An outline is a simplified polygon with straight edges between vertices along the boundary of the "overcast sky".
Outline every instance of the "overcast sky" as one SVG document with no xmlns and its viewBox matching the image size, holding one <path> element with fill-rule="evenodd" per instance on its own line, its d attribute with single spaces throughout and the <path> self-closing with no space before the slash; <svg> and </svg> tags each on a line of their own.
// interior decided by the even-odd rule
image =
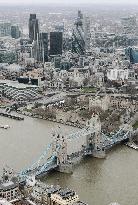
<svg viewBox="0 0 138 205">
<path fill-rule="evenodd" d="M 97 4 L 102 3 L 102 4 L 104 3 L 108 3 L 112 4 L 110 3 L 129 4 L 138 4 L 138 0 L 0 0 L 0 4 L 37 4 L 46 3 L 44 4 L 49 3 L 60 3 L 64 4 L 62 3 L 67 4 L 77 4 L 81 3 L 82 4 L 93 3 Z"/>
</svg>

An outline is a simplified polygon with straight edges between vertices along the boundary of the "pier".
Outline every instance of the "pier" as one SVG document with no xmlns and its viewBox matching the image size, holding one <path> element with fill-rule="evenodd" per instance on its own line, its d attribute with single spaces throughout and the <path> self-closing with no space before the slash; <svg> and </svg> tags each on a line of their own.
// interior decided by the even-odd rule
<svg viewBox="0 0 138 205">
<path fill-rule="evenodd" d="M 24 117 L 18 116 L 14 114 L 8 113 L 1 110 L 0 111 L 0 116 L 6 117 L 16 120 L 20 121 L 24 120 Z"/>
</svg>

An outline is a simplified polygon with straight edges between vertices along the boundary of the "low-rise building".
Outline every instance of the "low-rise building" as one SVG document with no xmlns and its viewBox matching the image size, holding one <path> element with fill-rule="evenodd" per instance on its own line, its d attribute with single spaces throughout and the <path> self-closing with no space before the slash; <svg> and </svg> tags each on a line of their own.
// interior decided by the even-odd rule
<svg viewBox="0 0 138 205">
<path fill-rule="evenodd" d="M 5 199 L 2 199 L 1 197 L 0 201 L 0 205 L 11 205 L 13 204 L 9 202 Z"/>
<path fill-rule="evenodd" d="M 77 202 L 72 204 L 75 205 L 89 205 L 81 201 L 79 201 Z"/>
<path fill-rule="evenodd" d="M 0 198 L 2 198 L 10 202 L 11 201 L 16 201 L 20 195 L 18 178 L 17 177 L 13 177 L 12 175 L 12 171 L 10 171 L 10 172 L 4 169 L 3 174 L 2 181 L 0 181 Z"/>
<path fill-rule="evenodd" d="M 122 97 L 111 97 L 110 100 L 111 106 L 117 109 L 128 109 L 132 111 L 130 112 L 136 112 L 138 109 L 138 104 L 137 100 L 135 100 L 130 98 Z"/>
<path fill-rule="evenodd" d="M 89 98 L 89 110 L 90 110 L 95 107 L 99 107 L 103 110 L 105 111 L 108 110 L 108 109 L 110 105 L 110 97 L 107 95 L 106 95 L 103 97 L 98 96 L 94 98 L 92 97 Z"/>
<path fill-rule="evenodd" d="M 107 78 L 112 81 L 122 80 L 123 81 L 128 80 L 129 73 L 128 69 L 121 69 L 115 68 L 113 69 L 108 69 L 107 74 Z"/>
<path fill-rule="evenodd" d="M 9 99 L 16 101 L 27 101 L 37 99 L 40 97 L 38 93 L 38 86 L 32 85 L 19 84 L 18 82 L 5 80 L 1 80 L 0 82 L 0 86 L 2 90 L 3 96 Z"/>
<path fill-rule="evenodd" d="M 71 205 L 79 201 L 79 197 L 78 196 L 74 191 L 67 189 L 62 189 L 57 192 L 58 193 L 51 194 L 51 199 L 52 205 Z"/>
</svg>

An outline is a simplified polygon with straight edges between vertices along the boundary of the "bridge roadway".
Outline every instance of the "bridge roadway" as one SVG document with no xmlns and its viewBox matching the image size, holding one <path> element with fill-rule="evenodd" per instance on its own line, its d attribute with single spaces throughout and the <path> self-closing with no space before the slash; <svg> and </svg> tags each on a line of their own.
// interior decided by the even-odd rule
<svg viewBox="0 0 138 205">
<path fill-rule="evenodd" d="M 33 169 L 28 169 L 19 173 L 19 177 L 21 177 L 21 179 L 24 179 L 24 177 L 29 176 L 35 175 L 36 179 L 39 178 L 43 177 L 45 175 L 49 172 L 53 170 L 58 168 L 58 166 L 56 162 L 54 161 L 52 162 L 51 163 L 47 165 L 48 164 L 44 164 L 40 166 Z M 45 170 L 44 168 L 45 166 Z"/>
<path fill-rule="evenodd" d="M 94 143 L 92 147 L 88 145 L 86 146 L 82 146 L 82 150 L 79 151 L 67 156 L 67 165 L 69 162 L 69 164 L 73 162 L 73 161 L 77 161 L 78 157 L 80 159 L 88 155 L 92 155 L 95 153 L 97 154 L 101 152 L 101 151 L 105 152 L 106 150 L 110 149 L 117 144 L 118 144 L 121 142 L 131 138 L 130 131 L 131 130 L 124 130 L 123 128 L 111 136 L 106 136 L 105 134 L 101 133 L 101 142 L 96 145 Z M 50 144 L 45 152 L 40 156 L 39 160 L 32 165 L 31 168 L 27 169 L 19 174 L 19 176 L 34 175 L 37 177 L 35 178 L 39 178 L 45 175 L 52 170 L 55 169 L 59 168 L 60 166 L 57 162 L 58 158 L 57 160 L 56 152 L 53 152 L 51 157 L 44 163 L 43 162 L 41 166 L 40 163 L 40 161 L 46 157 L 47 151 L 51 149 L 51 144 Z M 79 138 L 82 136 L 86 136 L 94 132 L 94 130 L 88 129 L 84 129 L 80 131 L 71 135 L 67 136 L 67 139 L 70 140 L 74 138 Z"/>
<path fill-rule="evenodd" d="M 116 136 L 116 138 L 110 137 L 108 137 L 102 133 L 103 141 L 102 143 L 101 141 L 101 147 L 97 147 L 97 151 L 96 149 L 97 152 L 102 150 L 106 150 L 105 151 L 112 148 L 114 146 L 122 142 L 123 141 L 127 140 L 129 137 L 129 131 L 126 132 L 122 131 L 123 132 L 116 133 L 117 138 Z M 89 155 L 93 155 L 93 150 L 88 147 L 84 147 L 82 150 L 77 152 L 73 153 L 69 156 L 68 157 L 69 160 L 73 160 L 73 158 L 76 158 L 85 156 Z"/>
</svg>

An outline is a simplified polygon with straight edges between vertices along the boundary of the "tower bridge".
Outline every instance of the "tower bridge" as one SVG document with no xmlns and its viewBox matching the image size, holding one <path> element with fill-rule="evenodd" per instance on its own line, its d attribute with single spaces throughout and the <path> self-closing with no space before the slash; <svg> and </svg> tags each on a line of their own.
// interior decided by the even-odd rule
<svg viewBox="0 0 138 205">
<path fill-rule="evenodd" d="M 19 177 L 24 178 L 29 175 L 35 175 L 37 179 L 38 178 L 44 175 L 50 171 L 54 169 L 58 170 L 61 172 L 71 172 L 72 170 L 72 163 L 75 160 L 81 159 L 85 156 L 90 155 L 96 157 L 102 158 L 106 156 L 105 155 L 106 150 L 110 149 L 115 145 L 123 141 L 132 139 L 131 138 L 131 134 L 133 130 L 127 125 L 122 126 L 116 133 L 114 133 L 110 136 L 105 135 L 101 130 L 101 123 L 98 115 L 93 114 L 91 119 L 87 121 L 86 126 L 86 128 L 79 131 L 66 136 L 64 136 L 61 134 L 57 133 L 53 134 L 53 139 L 51 143 L 45 148 L 45 150 L 35 162 L 28 168 L 19 173 Z M 75 144 L 83 139 L 84 142 L 79 150 L 70 154 L 68 154 L 68 142 L 69 142 L 73 143 L 75 139 L 76 140 Z"/>
</svg>

